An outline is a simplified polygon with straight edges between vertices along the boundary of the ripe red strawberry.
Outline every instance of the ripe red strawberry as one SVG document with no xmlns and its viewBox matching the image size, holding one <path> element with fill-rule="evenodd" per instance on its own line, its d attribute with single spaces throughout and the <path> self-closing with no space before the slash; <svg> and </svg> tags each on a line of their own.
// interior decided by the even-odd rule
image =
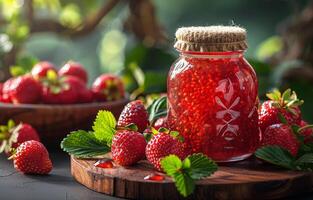
<svg viewBox="0 0 313 200">
<path fill-rule="evenodd" d="M 146 157 L 149 162 L 152 163 L 157 170 L 162 171 L 161 165 L 160 164 L 160 160 L 165 157 L 171 154 L 177 155 L 180 159 L 184 159 L 188 155 L 189 151 L 182 142 L 170 135 L 171 134 L 161 132 L 153 136 L 151 140 L 148 143 L 146 147 Z"/>
<path fill-rule="evenodd" d="M 43 144 L 39 142 L 34 140 L 30 140 L 23 143 L 17 148 L 16 152 L 13 156 L 14 162 L 14 167 L 19 171 L 26 174 L 48 174 L 52 169 L 52 163 L 49 157 L 49 154 L 47 150 Z"/>
<path fill-rule="evenodd" d="M 117 76 L 110 74 L 104 74 L 100 76 L 94 81 L 94 82 L 92 86 L 92 91 L 97 101 L 108 101 L 117 100 L 125 97 L 124 85 L 121 79 Z"/>
<path fill-rule="evenodd" d="M 93 95 L 91 91 L 87 88 L 85 83 L 80 79 L 74 76 L 66 76 L 65 78 L 67 83 L 76 90 L 78 94 L 77 101 L 79 103 L 85 103 L 92 102 L 93 100 Z"/>
<path fill-rule="evenodd" d="M 36 130 L 30 125 L 26 123 L 22 123 L 16 126 L 14 122 L 15 121 L 9 120 L 8 124 L 6 125 L 1 125 L 1 130 L 0 135 L 2 139 L 0 139 L 1 144 L 2 148 L 0 148 L 0 153 L 5 150 L 5 153 L 9 154 L 11 149 L 12 148 L 16 149 L 20 144 L 26 141 L 33 140 L 40 141 L 40 139 L 38 134 Z"/>
<path fill-rule="evenodd" d="M 163 128 L 167 128 L 167 118 L 165 117 L 161 117 L 157 119 L 154 123 L 153 127 L 157 130 L 158 130 L 163 127 Z"/>
<path fill-rule="evenodd" d="M 40 83 L 35 80 L 32 76 L 28 75 L 24 75 L 18 77 L 12 81 L 9 87 L 10 87 L 9 95 L 12 102 L 17 104 L 22 103 L 27 103 L 31 104 L 36 103 L 40 100 L 41 96 L 41 87 Z"/>
<path fill-rule="evenodd" d="M 308 128 L 306 129 L 305 129 L 301 131 L 299 131 L 300 134 L 304 136 L 304 143 L 312 143 L 313 141 L 313 130 L 312 128 Z M 300 124 L 300 128 L 305 127 L 309 125 L 306 121 L 302 120 L 301 120 Z"/>
<path fill-rule="evenodd" d="M 77 81 L 78 79 L 72 76 L 67 76 L 59 78 L 55 73 L 49 80 L 49 76 L 45 81 L 44 79 L 44 85 L 42 89 L 42 99 L 44 103 L 51 104 L 70 104 L 77 103 L 79 95 L 78 84 L 78 83 L 81 84 L 81 81 Z"/>
<path fill-rule="evenodd" d="M 141 100 L 136 100 L 127 104 L 124 108 L 120 116 L 117 124 L 121 127 L 124 127 L 132 123 L 136 124 L 139 132 L 143 132 L 145 130 L 149 123 L 148 118 L 148 114 Z"/>
<path fill-rule="evenodd" d="M 301 112 L 299 108 L 299 107 L 303 102 L 304 101 L 298 99 L 296 93 L 294 92 L 291 93 L 291 89 L 287 89 L 281 96 L 280 92 L 276 90 L 272 93 L 267 94 L 267 96 L 272 100 L 265 101 L 261 106 L 259 110 L 259 126 L 261 129 L 263 133 L 267 127 L 273 124 L 281 123 L 282 122 L 280 118 L 281 115 L 285 120 L 286 120 L 288 124 L 292 125 L 294 124 L 299 125 L 301 121 Z"/>
<path fill-rule="evenodd" d="M 2 90 L 2 102 L 6 103 L 10 103 L 12 102 L 11 99 L 10 95 L 12 82 L 16 79 L 15 78 L 12 78 L 8 79 L 8 80 L 4 82 Z"/>
<path fill-rule="evenodd" d="M 289 125 L 288 125 L 280 123 L 276 124 L 270 125 L 263 134 L 262 141 L 262 146 L 271 145 L 277 145 L 287 150 L 294 156 L 296 156 L 299 148 L 300 144 L 293 132 L 293 131 Z"/>
<path fill-rule="evenodd" d="M 56 73 L 56 69 L 55 66 L 51 63 L 47 61 L 42 61 L 40 62 L 39 62 L 35 65 L 34 66 L 31 71 L 31 75 L 36 79 L 42 78 L 46 77 L 48 71 L 51 70 L 55 71 Z"/>
<path fill-rule="evenodd" d="M 136 163 L 145 157 L 145 153 L 146 143 L 144 136 L 138 132 L 126 130 L 119 130 L 114 136 L 111 147 L 112 157 L 115 163 L 116 163 L 122 166 L 127 166 L 132 165 Z"/>
<path fill-rule="evenodd" d="M 72 61 L 68 61 L 58 72 L 59 76 L 66 76 L 71 75 L 69 76 L 74 76 L 80 79 L 86 84 L 88 80 L 88 76 L 86 71 L 83 66 L 79 63 Z"/>
</svg>

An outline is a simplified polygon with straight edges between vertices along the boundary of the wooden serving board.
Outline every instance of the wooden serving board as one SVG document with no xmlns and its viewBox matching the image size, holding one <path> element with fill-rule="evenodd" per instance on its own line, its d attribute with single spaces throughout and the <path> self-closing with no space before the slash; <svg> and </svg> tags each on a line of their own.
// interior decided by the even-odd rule
<svg viewBox="0 0 313 200">
<path fill-rule="evenodd" d="M 247 160 L 222 166 L 219 166 L 219 170 L 212 176 L 197 182 L 195 192 L 187 199 L 274 199 L 307 193 L 313 190 L 313 173 L 288 171 L 271 165 L 263 164 L 253 158 Z M 84 160 L 71 157 L 71 172 L 73 176 L 78 182 L 91 189 L 98 192 L 117 197 L 132 199 L 167 199 L 172 200 L 179 199 L 183 199 L 176 190 L 175 186 L 170 177 L 166 177 L 164 181 L 160 182 L 144 180 L 144 177 L 152 173 L 156 172 L 150 164 L 146 161 L 142 161 L 136 165 L 131 167 L 117 167 L 105 169 L 93 166 L 97 160 Z"/>
</svg>

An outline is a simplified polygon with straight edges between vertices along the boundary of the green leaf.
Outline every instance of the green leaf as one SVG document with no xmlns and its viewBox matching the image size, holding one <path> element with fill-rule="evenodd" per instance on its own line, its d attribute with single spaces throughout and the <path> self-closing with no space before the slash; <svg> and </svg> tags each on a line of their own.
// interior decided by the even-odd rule
<svg viewBox="0 0 313 200">
<path fill-rule="evenodd" d="M 79 131 L 70 132 L 72 133 L 66 136 L 61 143 L 61 148 L 66 152 L 72 155 L 79 157 L 86 157 L 84 158 L 96 156 L 103 155 L 109 152 L 110 152 L 110 147 L 107 146 L 106 143 L 102 142 L 97 139 L 93 133 L 91 133 L 81 130 L 77 130 Z"/>
<path fill-rule="evenodd" d="M 201 153 L 196 153 L 198 154 L 193 154 L 187 157 L 186 159 L 189 159 L 191 164 L 190 171 L 190 175 L 192 178 L 197 180 L 202 178 L 205 177 L 209 176 L 215 172 L 218 168 L 217 164 L 212 160 L 210 159 L 205 155 Z"/>
<path fill-rule="evenodd" d="M 10 68 L 10 72 L 11 76 L 15 77 L 23 75 L 27 73 L 27 72 L 23 67 L 19 66 L 11 66 Z"/>
<path fill-rule="evenodd" d="M 308 153 L 303 155 L 294 162 L 295 168 L 299 170 L 303 170 L 312 171 L 313 169 L 313 153 Z"/>
<path fill-rule="evenodd" d="M 159 118 L 167 115 L 167 98 L 168 97 L 164 96 L 158 99 L 154 100 L 151 105 L 147 108 L 149 115 L 149 121 L 152 123 Z"/>
<path fill-rule="evenodd" d="M 284 102 L 289 101 L 289 100 L 291 96 L 291 89 L 287 89 L 282 95 L 282 98 Z"/>
<path fill-rule="evenodd" d="M 266 94 L 266 95 L 270 100 L 279 101 L 281 98 L 281 94 L 279 90 L 277 89 L 275 89 L 271 92 Z"/>
<path fill-rule="evenodd" d="M 190 176 L 189 174 L 184 174 L 186 173 L 180 174 L 176 173 L 174 177 L 173 177 L 175 181 L 175 185 L 177 189 L 180 193 L 182 196 L 186 197 L 193 193 L 194 189 L 195 189 L 195 185 L 194 181 Z"/>
<path fill-rule="evenodd" d="M 133 131 L 138 131 L 138 128 L 136 124 L 132 123 L 127 125 L 126 124 L 125 128 L 130 130 Z"/>
<path fill-rule="evenodd" d="M 181 170 L 183 164 L 179 157 L 175 155 L 169 155 L 162 159 L 161 160 L 161 164 L 162 168 L 169 176 L 173 176 L 178 172 Z"/>
<path fill-rule="evenodd" d="M 113 137 L 116 131 L 115 129 L 116 127 L 116 120 L 114 116 L 111 112 L 103 110 L 99 111 L 95 120 L 94 123 L 93 128 L 92 126 L 94 133 L 95 131 L 95 136 L 98 140 L 106 142 L 109 146 L 111 144 L 112 140 Z"/>
<path fill-rule="evenodd" d="M 9 120 L 8 121 L 7 126 L 8 130 L 10 130 L 15 127 L 15 122 L 11 119 Z"/>
<path fill-rule="evenodd" d="M 170 135 L 175 138 L 179 136 L 179 132 L 177 131 L 170 131 Z M 161 128 L 160 127 L 160 129 L 161 129 Z"/>
<path fill-rule="evenodd" d="M 286 124 L 288 124 L 288 122 L 286 118 L 280 113 L 278 113 L 278 117 L 281 123 Z"/>
<path fill-rule="evenodd" d="M 161 160 L 161 165 L 165 173 L 173 178 L 175 182 L 176 187 L 180 194 L 185 197 L 191 194 L 195 190 L 195 185 L 194 181 L 210 175 L 217 170 L 217 165 L 211 160 L 203 154 L 199 153 L 200 154 L 194 154 L 185 158 L 183 162 L 175 155 L 170 155 L 166 157 Z"/>
<path fill-rule="evenodd" d="M 255 153 L 255 155 L 256 157 L 275 165 L 276 165 L 289 169 L 294 169 L 293 166 L 294 159 L 292 155 L 286 150 L 278 146 L 266 146 L 259 148 Z"/>
</svg>

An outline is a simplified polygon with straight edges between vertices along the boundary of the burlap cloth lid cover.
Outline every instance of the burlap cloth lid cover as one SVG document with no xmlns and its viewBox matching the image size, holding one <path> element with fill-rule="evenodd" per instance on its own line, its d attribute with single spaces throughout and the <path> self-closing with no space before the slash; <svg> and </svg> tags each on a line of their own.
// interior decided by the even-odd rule
<svg viewBox="0 0 313 200">
<path fill-rule="evenodd" d="M 184 51 L 211 52 L 215 52 L 238 51 L 247 49 L 246 36 L 246 29 L 236 26 L 200 26 L 198 27 L 183 27 L 178 29 L 175 34 L 176 38 L 176 42 L 175 42 L 174 46 L 177 50 Z"/>
</svg>

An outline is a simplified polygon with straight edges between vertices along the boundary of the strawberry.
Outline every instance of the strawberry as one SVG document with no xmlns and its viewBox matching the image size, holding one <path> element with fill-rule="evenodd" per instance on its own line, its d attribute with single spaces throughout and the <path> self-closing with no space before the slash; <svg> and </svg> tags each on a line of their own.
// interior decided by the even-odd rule
<svg viewBox="0 0 313 200">
<path fill-rule="evenodd" d="M 65 78 L 67 83 L 77 91 L 78 95 L 77 103 L 85 103 L 92 102 L 93 100 L 93 95 L 91 91 L 87 88 L 84 82 L 80 79 L 74 76 L 66 76 Z"/>
<path fill-rule="evenodd" d="M 92 86 L 92 90 L 97 101 L 108 101 L 117 100 L 125 97 L 124 85 L 121 79 L 117 76 L 110 74 L 104 74 L 100 76 L 99 76 L 94 82 Z"/>
<path fill-rule="evenodd" d="M 47 61 L 43 61 L 39 62 L 35 65 L 34 66 L 31 71 L 31 75 L 36 79 L 38 79 L 43 78 L 47 76 L 47 72 L 50 70 L 52 70 L 56 72 L 56 70 L 55 66 L 51 63 Z"/>
<path fill-rule="evenodd" d="M 12 81 L 9 87 L 9 96 L 13 103 L 17 104 L 22 103 L 31 104 L 36 103 L 40 100 L 41 96 L 41 84 L 35 80 L 32 76 L 28 75 L 24 75 L 18 77 Z"/>
<path fill-rule="evenodd" d="M 132 123 L 137 125 L 138 129 L 139 132 L 143 132 L 145 130 L 149 123 L 148 118 L 148 114 L 144 106 L 142 101 L 138 100 L 136 100 L 127 104 L 124 108 L 118 120 L 118 123 L 117 123 L 119 127 L 124 127 Z"/>
<path fill-rule="evenodd" d="M 167 128 L 167 118 L 165 117 L 161 117 L 157 119 L 154 123 L 153 127 L 157 130 L 158 130 L 163 127 L 163 128 Z"/>
<path fill-rule="evenodd" d="M 86 71 L 83 66 L 79 63 L 72 61 L 68 61 L 58 72 L 59 76 L 74 76 L 80 79 L 86 84 L 88 80 L 88 76 Z"/>
<path fill-rule="evenodd" d="M 42 98 L 43 102 L 49 104 L 70 104 L 77 103 L 80 89 L 78 89 L 79 85 L 83 83 L 75 77 L 71 76 L 58 77 L 56 73 L 51 71 L 48 74 L 47 78 L 43 79 Z"/>
<path fill-rule="evenodd" d="M 165 157 L 172 154 L 176 155 L 182 160 L 188 155 L 189 151 L 181 141 L 169 134 L 164 132 L 160 132 L 153 136 L 146 146 L 146 157 L 149 162 L 152 163 L 157 170 L 162 171 L 161 165 L 160 164 L 160 160 Z"/>
<path fill-rule="evenodd" d="M 4 82 L 2 90 L 2 100 L 1 102 L 7 103 L 11 103 L 11 99 L 10 96 L 11 88 L 10 90 L 13 80 L 14 82 L 15 78 L 12 78 L 8 79 L 8 80 Z"/>
<path fill-rule="evenodd" d="M 145 151 L 146 143 L 145 139 L 142 134 L 139 133 L 134 131 L 126 130 L 120 130 L 115 134 L 113 138 L 111 147 L 112 157 L 115 162 L 116 163 L 122 166 L 127 166 L 132 165 L 136 163 L 145 157 Z"/>
<path fill-rule="evenodd" d="M 259 127 L 261 128 L 262 132 L 264 132 L 266 128 L 273 124 L 281 123 L 282 117 L 288 124 L 293 125 L 299 125 L 301 121 L 301 112 L 299 108 L 299 107 L 303 102 L 304 101 L 298 99 L 296 93 L 290 91 L 292 90 L 288 89 L 281 96 L 281 94 L 278 90 L 274 90 L 273 93 L 270 93 L 266 95 L 271 99 L 269 100 L 264 102 L 261 106 L 259 110 Z"/>
<path fill-rule="evenodd" d="M 300 129 L 299 132 L 300 134 L 304 136 L 304 143 L 313 143 L 313 131 L 312 127 L 308 128 L 310 127 L 306 128 L 302 130 Z M 309 125 L 306 121 L 302 120 L 301 120 L 300 124 L 300 128 L 302 128 L 307 127 Z"/>
<path fill-rule="evenodd" d="M 34 140 L 30 140 L 23 143 L 16 149 L 16 153 L 13 156 L 14 163 L 14 167 L 19 171 L 26 174 L 48 174 L 52 169 L 52 163 L 49 157 L 49 154 L 47 150 L 43 144 L 39 142 Z"/>
<path fill-rule="evenodd" d="M 14 122 L 15 121 L 9 120 L 8 124 L 6 125 L 1 125 L 0 128 L 0 138 L 1 143 L 0 152 L 5 151 L 5 153 L 9 154 L 12 148 L 16 149 L 20 144 L 26 141 L 33 140 L 40 141 L 40 139 L 38 134 L 36 130 L 30 125 L 26 123 L 22 123 L 16 126 Z"/>
<path fill-rule="evenodd" d="M 290 126 L 286 124 L 279 123 L 277 124 L 270 125 L 263 134 L 262 141 L 262 146 L 273 145 L 277 145 L 287 150 L 294 156 L 296 156 L 299 148 L 300 144 L 292 130 Z"/>
</svg>

